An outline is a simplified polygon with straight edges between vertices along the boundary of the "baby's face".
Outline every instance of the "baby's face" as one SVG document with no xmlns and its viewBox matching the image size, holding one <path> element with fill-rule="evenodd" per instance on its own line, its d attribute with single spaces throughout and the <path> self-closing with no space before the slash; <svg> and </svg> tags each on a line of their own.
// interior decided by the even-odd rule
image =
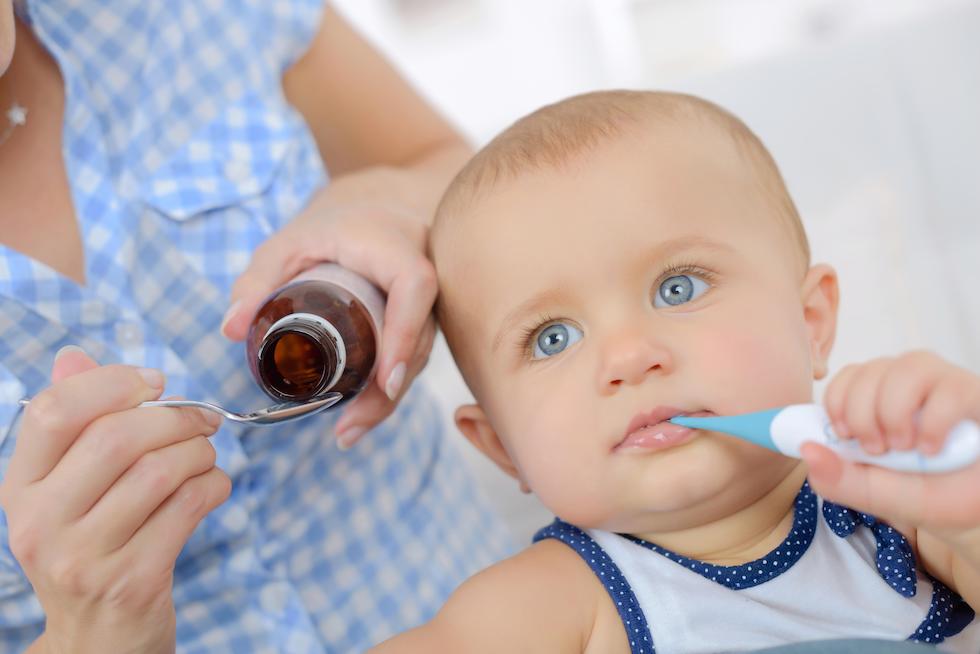
<svg viewBox="0 0 980 654">
<path fill-rule="evenodd" d="M 578 525 L 638 533 L 688 527 L 741 509 L 738 497 L 772 487 L 796 462 L 717 433 L 687 432 L 656 423 L 678 413 L 734 414 L 811 400 L 812 373 L 809 330 L 801 303 L 802 265 L 793 240 L 737 152 L 718 135 L 662 130 L 643 138 L 621 139 L 587 155 L 567 170 L 534 172 L 502 184 L 461 216 L 436 259 L 447 308 L 458 320 L 477 398 L 523 480 L 555 514 Z"/>
</svg>

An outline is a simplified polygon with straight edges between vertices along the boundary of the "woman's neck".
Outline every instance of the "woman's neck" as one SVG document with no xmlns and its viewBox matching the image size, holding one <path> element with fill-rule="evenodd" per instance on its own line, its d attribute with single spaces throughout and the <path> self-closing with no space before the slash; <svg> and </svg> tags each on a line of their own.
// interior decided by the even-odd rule
<svg viewBox="0 0 980 654">
<path fill-rule="evenodd" d="M 787 536 L 792 528 L 794 515 L 794 503 L 806 476 L 806 466 L 800 462 L 791 466 L 786 474 L 778 479 L 773 487 L 743 507 L 732 513 L 712 522 L 677 531 L 639 535 L 643 538 L 684 556 L 716 565 L 740 565 L 760 558 L 776 548 Z"/>
<path fill-rule="evenodd" d="M 0 243 L 44 264 L 81 285 L 85 284 L 85 261 L 81 237 L 73 206 L 62 154 L 62 135 L 65 98 L 62 77 L 55 61 L 27 26 L 16 18 L 16 47 L 10 67 L 0 79 L 0 120 L 6 125 L 8 108 L 15 102 L 27 110 L 26 122 L 11 131 L 6 141 L 0 147 Z"/>
<path fill-rule="evenodd" d="M 62 89 L 60 73 L 55 62 L 27 25 L 15 17 L 15 48 L 9 67 L 0 78 L 0 106 L 5 110 L 14 101 L 27 105 L 49 100 L 53 90 L 60 97 Z"/>
</svg>

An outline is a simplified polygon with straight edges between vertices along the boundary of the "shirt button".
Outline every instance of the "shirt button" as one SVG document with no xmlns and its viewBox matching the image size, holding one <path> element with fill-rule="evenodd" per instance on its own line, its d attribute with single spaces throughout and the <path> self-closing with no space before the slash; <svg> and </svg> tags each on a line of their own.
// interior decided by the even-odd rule
<svg viewBox="0 0 980 654">
<path fill-rule="evenodd" d="M 223 170 L 226 177 L 231 181 L 237 183 L 242 183 L 248 180 L 252 174 L 250 168 L 245 162 L 238 160 L 231 160 L 224 165 Z"/>
<path fill-rule="evenodd" d="M 128 346 L 137 345 L 142 342 L 142 334 L 139 326 L 133 323 L 125 322 L 116 325 L 115 330 L 116 339 L 121 345 Z"/>
</svg>

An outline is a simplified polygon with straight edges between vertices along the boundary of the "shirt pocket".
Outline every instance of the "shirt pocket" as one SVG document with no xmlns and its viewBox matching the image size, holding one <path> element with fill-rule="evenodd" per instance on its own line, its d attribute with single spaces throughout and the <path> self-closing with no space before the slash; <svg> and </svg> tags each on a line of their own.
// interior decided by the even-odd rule
<svg viewBox="0 0 980 654">
<path fill-rule="evenodd" d="M 257 221 L 266 235 L 278 229 L 306 204 L 311 193 L 323 181 L 323 170 L 313 139 L 300 115 L 279 97 L 265 98 L 255 92 L 222 108 L 216 117 L 194 131 L 191 137 L 181 144 L 167 160 L 155 169 L 142 185 L 141 196 L 145 203 L 170 220 L 185 223 L 220 214 L 240 218 L 243 214 Z"/>
</svg>

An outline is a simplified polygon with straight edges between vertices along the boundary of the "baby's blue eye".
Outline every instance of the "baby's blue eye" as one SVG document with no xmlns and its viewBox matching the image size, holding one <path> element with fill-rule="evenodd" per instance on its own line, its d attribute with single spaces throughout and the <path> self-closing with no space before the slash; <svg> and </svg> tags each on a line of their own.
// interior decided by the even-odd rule
<svg viewBox="0 0 980 654">
<path fill-rule="evenodd" d="M 708 284 L 699 277 L 687 274 L 683 274 L 670 277 L 662 282 L 654 298 L 654 307 L 675 306 L 686 303 L 699 296 L 709 288 Z"/>
<path fill-rule="evenodd" d="M 549 357 L 558 354 L 582 338 L 582 332 L 572 325 L 565 323 L 552 323 L 539 332 L 535 339 L 533 357 L 537 359 Z"/>
</svg>

